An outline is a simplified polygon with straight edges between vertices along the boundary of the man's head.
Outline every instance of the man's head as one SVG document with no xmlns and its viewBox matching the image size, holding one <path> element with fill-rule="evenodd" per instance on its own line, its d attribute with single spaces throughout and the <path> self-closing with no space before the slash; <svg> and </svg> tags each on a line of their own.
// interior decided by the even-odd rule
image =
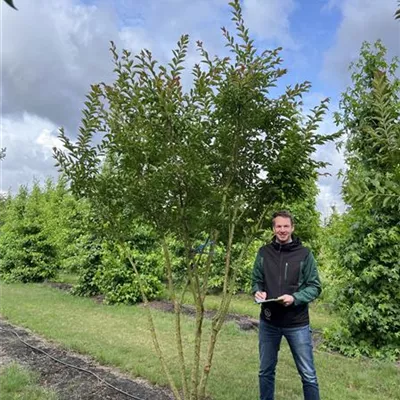
<svg viewBox="0 0 400 400">
<path fill-rule="evenodd" d="M 294 232 L 294 223 L 292 215 L 286 211 L 280 211 L 273 214 L 272 221 L 272 225 L 274 233 L 278 241 L 283 244 L 291 241 L 293 230 Z"/>
</svg>

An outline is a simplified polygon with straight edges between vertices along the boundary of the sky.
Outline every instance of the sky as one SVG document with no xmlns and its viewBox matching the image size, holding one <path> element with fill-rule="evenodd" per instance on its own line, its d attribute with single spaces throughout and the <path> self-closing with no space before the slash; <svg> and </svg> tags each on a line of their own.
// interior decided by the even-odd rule
<svg viewBox="0 0 400 400">
<path fill-rule="evenodd" d="M 30 185 L 35 180 L 42 181 L 47 177 L 58 177 L 51 149 L 62 145 L 57 137 L 59 127 L 64 127 L 69 137 L 76 137 L 84 101 L 92 83 L 111 82 L 114 77 L 109 47 L 111 39 L 118 47 L 130 50 L 135 54 L 143 48 L 149 49 L 160 62 L 167 62 L 179 37 L 185 33 L 190 34 L 191 42 L 187 63 L 189 67 L 200 60 L 195 48 L 195 42 L 200 39 L 210 54 L 224 55 L 226 51 L 220 27 L 225 26 L 233 33 L 228 0 L 13 0 L 19 11 L 12 10 L 1 0 L 0 79 L 1 93 L 0 128 L 0 148 L 7 147 L 7 157 L 1 162 L 0 190 L 15 193 L 20 185 Z M 333 133 L 339 128 L 334 125 L 333 112 L 338 111 L 340 96 L 350 84 L 349 64 L 357 59 L 363 41 L 374 42 L 380 38 L 388 50 L 388 59 L 400 55 L 400 21 L 394 20 L 397 0 L 241 0 L 245 22 L 259 50 L 282 47 L 283 66 L 289 70 L 278 89 L 282 93 L 286 85 L 309 80 L 313 87 L 304 98 L 305 109 L 313 108 L 325 97 L 330 97 L 330 110 L 319 129 L 323 133 Z M 336 150 L 334 143 L 319 147 L 314 157 L 331 164 L 317 182 L 320 191 L 316 204 L 323 216 L 327 216 L 334 205 L 342 212 L 345 208 L 340 195 L 341 183 L 337 176 L 338 171 L 345 167 L 343 155 Z"/>
</svg>

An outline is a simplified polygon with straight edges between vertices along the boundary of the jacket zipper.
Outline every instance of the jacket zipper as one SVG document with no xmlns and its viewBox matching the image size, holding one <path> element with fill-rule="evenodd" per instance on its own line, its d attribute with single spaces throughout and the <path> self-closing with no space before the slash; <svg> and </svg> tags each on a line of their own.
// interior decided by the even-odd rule
<svg viewBox="0 0 400 400">
<path fill-rule="evenodd" d="M 285 282 L 287 282 L 287 276 L 288 268 L 288 264 L 286 261 L 285 268 Z"/>
<path fill-rule="evenodd" d="M 280 245 L 279 250 L 280 257 L 279 260 L 279 293 L 282 293 L 282 245 Z"/>
</svg>

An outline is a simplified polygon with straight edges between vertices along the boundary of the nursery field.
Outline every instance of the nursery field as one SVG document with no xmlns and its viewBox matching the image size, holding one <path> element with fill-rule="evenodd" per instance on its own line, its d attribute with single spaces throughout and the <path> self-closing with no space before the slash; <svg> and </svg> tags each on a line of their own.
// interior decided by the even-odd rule
<svg viewBox="0 0 400 400">
<path fill-rule="evenodd" d="M 303 318 L 301 304 L 310 303 L 312 338 L 322 400 L 400 400 L 400 89 L 398 43 L 385 39 L 398 35 L 400 0 L 361 2 L 370 4 L 347 13 L 351 0 L 338 2 L 299 2 L 297 7 L 263 1 L 168 1 L 164 12 L 150 0 L 139 10 L 119 5 L 105 20 L 100 1 L 80 2 L 31 2 L 34 6 L 5 0 L 10 33 L 41 17 L 16 39 L 15 55 L 29 57 L 10 64 L 5 76 L 19 78 L 15 65 L 32 69 L 21 86 L 9 79 L 15 90 L 5 115 L 7 148 L 0 146 L 0 159 L 6 181 L 0 193 L 0 399 L 59 400 L 258 400 L 258 306 L 248 293 L 284 304 L 270 307 L 271 317 L 293 327 Z M 288 346 L 283 340 L 276 375 L 276 400 L 303 400 L 302 385 Z M 41 71 L 32 68 L 32 54 L 43 54 L 43 50 L 68 69 L 55 72 L 53 63 L 39 62 Z M 60 16 L 55 38 L 34 30 L 49 26 Z M 87 49 L 95 49 L 102 61 L 93 63 Z M 145 29 L 147 7 L 154 21 Z M 278 24 L 269 32 L 271 24 L 258 24 L 266 19 Z M 367 31 L 361 21 L 374 22 Z M 177 40 L 169 53 L 173 33 Z M 343 67 L 350 61 L 347 77 Z M 45 85 L 36 85 L 46 76 Z"/>
<path fill-rule="evenodd" d="M 141 377 L 154 384 L 165 386 L 166 382 L 154 352 L 143 307 L 122 305 L 106 306 L 88 298 L 73 297 L 67 292 L 41 284 L 1 284 L 1 317 L 15 326 L 27 328 L 33 333 L 66 351 L 76 352 L 90 357 L 98 363 L 112 368 L 132 378 Z M 317 346 L 315 353 L 317 371 L 319 376 L 322 398 L 328 399 L 400 399 L 400 369 L 393 363 L 348 358 L 323 351 Z M 235 322 L 227 322 L 222 330 L 216 350 L 215 359 L 208 392 L 213 400 L 257 399 L 258 392 L 257 383 L 258 355 L 256 330 L 242 331 Z M 302 399 L 301 385 L 287 345 L 283 342 L 277 373 L 277 400 L 290 399 Z M 165 355 L 178 380 L 178 366 L 175 354 L 174 325 L 174 315 L 158 310 L 152 310 Z M 241 295 L 234 298 L 231 307 L 231 312 L 245 314 L 255 318 L 258 309 L 249 296 Z M 318 331 L 334 322 L 334 317 L 319 305 L 312 307 L 313 328 Z M 194 318 L 183 315 L 183 333 L 185 345 L 189 350 L 194 328 Z M 206 307 L 212 309 L 218 301 L 218 296 L 211 296 Z M 205 321 L 205 335 L 211 324 Z M 186 357 L 190 363 L 191 354 L 187 352 Z M 47 381 L 42 377 L 41 382 Z"/>
</svg>

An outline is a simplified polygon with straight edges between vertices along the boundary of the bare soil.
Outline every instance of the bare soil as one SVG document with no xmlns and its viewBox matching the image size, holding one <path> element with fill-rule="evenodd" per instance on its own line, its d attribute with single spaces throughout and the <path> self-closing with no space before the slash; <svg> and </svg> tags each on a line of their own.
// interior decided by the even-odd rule
<svg viewBox="0 0 400 400">
<path fill-rule="evenodd" d="M 142 379 L 132 379 L 114 368 L 103 367 L 89 358 L 61 348 L 33 334 L 27 330 L 13 325 L 0 318 L 0 366 L 15 362 L 32 370 L 39 374 L 39 383 L 43 386 L 56 392 L 61 400 L 95 400 L 102 399 L 125 400 L 133 398 L 140 400 L 170 400 L 174 398 L 167 389 L 152 385 Z M 17 333 L 22 340 L 35 347 L 68 364 L 82 368 L 78 370 L 58 362 L 52 359 L 38 350 L 34 350 L 22 342 L 13 332 Z M 84 369 L 90 371 L 117 388 L 131 395 L 131 397 L 109 387 L 94 376 L 82 370 Z"/>
</svg>

